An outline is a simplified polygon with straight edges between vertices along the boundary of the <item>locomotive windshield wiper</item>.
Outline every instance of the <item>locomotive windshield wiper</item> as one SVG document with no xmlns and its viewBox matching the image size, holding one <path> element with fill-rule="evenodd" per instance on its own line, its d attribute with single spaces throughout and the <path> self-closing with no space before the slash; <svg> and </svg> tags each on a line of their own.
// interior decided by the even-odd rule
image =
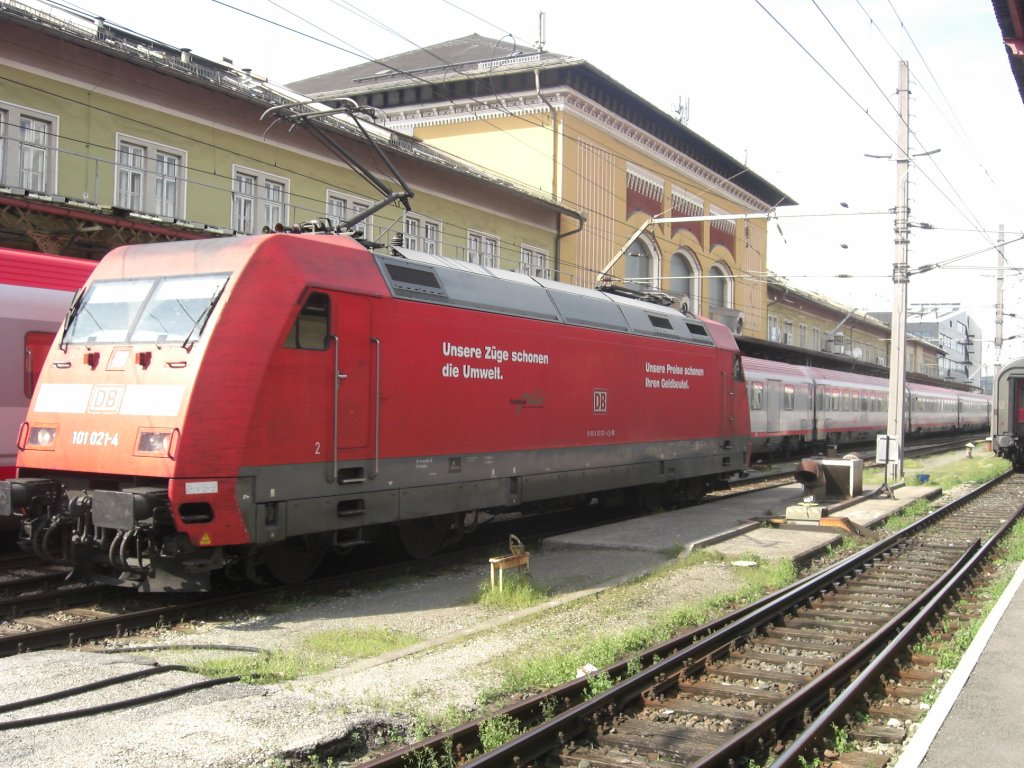
<svg viewBox="0 0 1024 768">
<path fill-rule="evenodd" d="M 74 297 L 68 309 L 63 326 L 61 337 L 59 344 L 59 349 L 63 352 L 67 352 L 67 343 L 66 338 L 70 328 L 74 323 L 83 305 L 83 301 L 85 293 L 85 288 L 79 288 Z"/>
<path fill-rule="evenodd" d="M 190 352 L 194 343 L 192 339 L 193 334 L 201 335 L 212 311 L 218 302 L 225 289 L 227 284 L 227 280 L 225 280 L 214 293 L 209 302 L 203 310 L 195 320 L 191 328 L 182 343 L 182 348 Z"/>
</svg>

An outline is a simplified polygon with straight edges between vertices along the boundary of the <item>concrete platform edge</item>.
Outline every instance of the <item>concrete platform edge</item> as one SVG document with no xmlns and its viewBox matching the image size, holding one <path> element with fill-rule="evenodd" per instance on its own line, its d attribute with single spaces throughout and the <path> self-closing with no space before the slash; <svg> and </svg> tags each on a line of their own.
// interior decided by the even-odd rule
<svg viewBox="0 0 1024 768">
<path fill-rule="evenodd" d="M 702 548 L 705 548 L 720 542 L 762 527 L 763 524 L 759 522 L 751 522 L 732 529 L 691 542 L 686 548 L 687 552 Z"/>
<path fill-rule="evenodd" d="M 974 639 L 928 713 L 903 751 L 894 768 L 917 768 L 924 760 L 935 738 L 956 702 L 1013 598 L 1024 581 L 1024 562 L 1017 569 L 1012 579 L 983 623 Z"/>
</svg>

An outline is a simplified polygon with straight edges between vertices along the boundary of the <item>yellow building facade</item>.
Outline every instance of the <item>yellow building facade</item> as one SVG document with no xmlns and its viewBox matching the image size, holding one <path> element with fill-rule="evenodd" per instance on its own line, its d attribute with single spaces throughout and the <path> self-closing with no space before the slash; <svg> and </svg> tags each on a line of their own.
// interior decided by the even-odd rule
<svg viewBox="0 0 1024 768">
<path fill-rule="evenodd" d="M 559 247 L 533 274 L 589 287 L 611 281 L 633 289 L 658 291 L 692 312 L 717 319 L 748 336 L 764 338 L 767 332 L 766 309 L 767 215 L 777 207 L 794 203 L 781 191 L 666 114 L 584 62 L 473 35 L 384 60 L 385 71 L 378 62 L 311 78 L 290 86 L 327 104 L 347 98 L 384 111 L 390 126 L 578 211 L 586 220 L 584 226 L 566 219 L 558 235 Z M 438 72 L 437 55 L 452 64 Z M 658 219 L 705 219 L 660 223 Z"/>
</svg>

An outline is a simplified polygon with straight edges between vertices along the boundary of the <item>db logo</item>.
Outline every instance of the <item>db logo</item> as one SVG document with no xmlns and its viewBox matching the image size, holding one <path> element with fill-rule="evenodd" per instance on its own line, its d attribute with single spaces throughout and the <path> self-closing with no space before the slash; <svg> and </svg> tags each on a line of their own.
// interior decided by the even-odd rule
<svg viewBox="0 0 1024 768">
<path fill-rule="evenodd" d="M 90 398 L 88 409 L 89 412 L 100 413 L 116 413 L 119 411 L 124 391 L 124 386 L 116 385 L 118 386 L 94 386 Z"/>
<path fill-rule="evenodd" d="M 597 389 L 593 391 L 593 409 L 594 413 L 606 413 L 608 406 L 608 394 L 607 390 Z"/>
</svg>

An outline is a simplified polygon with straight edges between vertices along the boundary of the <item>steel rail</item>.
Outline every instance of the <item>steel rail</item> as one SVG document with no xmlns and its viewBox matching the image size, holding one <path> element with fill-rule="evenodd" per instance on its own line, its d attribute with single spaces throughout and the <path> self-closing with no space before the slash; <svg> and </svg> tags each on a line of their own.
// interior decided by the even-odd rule
<svg viewBox="0 0 1024 768">
<path fill-rule="evenodd" d="M 896 658 L 923 630 L 924 626 L 982 565 L 1002 539 L 1016 523 L 1024 509 L 1023 503 L 1015 514 L 1003 524 L 989 540 L 976 549 L 971 557 L 961 565 L 952 577 L 905 626 L 899 633 L 859 674 L 800 734 L 772 763 L 773 768 L 790 768 L 801 762 L 800 758 L 825 737 L 831 725 L 840 720 L 842 716 L 858 707 L 864 694 L 873 687 L 886 668 L 891 666 Z"/>
<path fill-rule="evenodd" d="M 650 666 L 594 697 L 575 704 L 550 720 L 531 729 L 500 746 L 465 763 L 461 768 L 494 768 L 501 766 L 522 765 L 559 746 L 589 727 L 594 717 L 603 711 L 617 711 L 620 701 L 636 698 L 679 665 L 681 658 L 692 661 L 710 657 L 760 626 L 770 623 L 779 615 L 831 589 L 832 585 L 902 544 L 906 540 L 966 503 L 982 495 L 1012 475 L 1012 471 L 993 479 L 895 533 L 819 572 L 808 576 L 750 605 L 645 652 L 639 658 Z M 484 719 L 478 719 L 362 764 L 361 768 L 399 768 L 410 754 L 422 749 L 443 750 L 447 741 L 466 752 L 479 747 L 478 729 Z M 578 698 L 589 684 L 589 679 L 581 678 L 503 709 L 496 713 L 528 720 L 536 716 L 544 700 Z M 628 662 L 623 661 L 600 670 L 614 678 L 626 671 Z"/>
</svg>

